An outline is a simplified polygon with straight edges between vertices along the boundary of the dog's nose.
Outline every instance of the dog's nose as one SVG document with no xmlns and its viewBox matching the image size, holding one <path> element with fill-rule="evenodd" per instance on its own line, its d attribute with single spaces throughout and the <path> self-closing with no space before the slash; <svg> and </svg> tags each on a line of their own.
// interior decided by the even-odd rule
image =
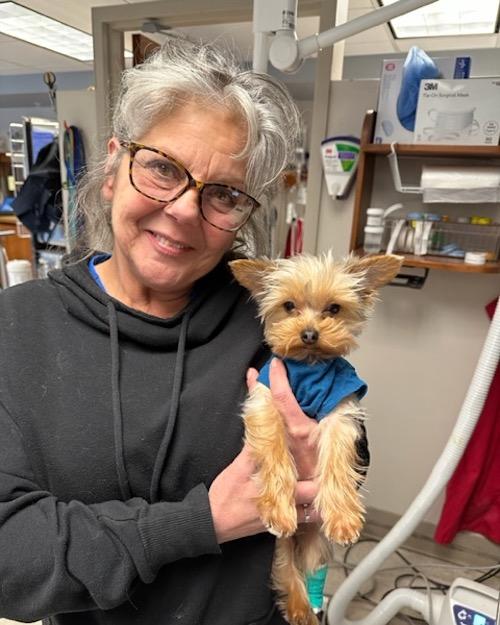
<svg viewBox="0 0 500 625">
<path fill-rule="evenodd" d="M 303 343 L 307 345 L 311 345 L 317 342 L 319 335 L 319 334 L 316 330 L 312 329 L 306 329 L 302 331 L 301 335 L 301 339 Z"/>
</svg>

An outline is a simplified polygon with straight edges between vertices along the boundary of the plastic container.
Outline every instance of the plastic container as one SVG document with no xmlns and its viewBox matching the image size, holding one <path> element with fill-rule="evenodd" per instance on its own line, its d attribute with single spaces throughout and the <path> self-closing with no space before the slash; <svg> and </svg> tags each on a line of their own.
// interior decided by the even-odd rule
<svg viewBox="0 0 500 625">
<path fill-rule="evenodd" d="M 9 288 L 19 283 L 20 284 L 33 278 L 31 263 L 27 260 L 11 260 L 7 262 L 6 267 Z"/>
<path fill-rule="evenodd" d="M 485 265 L 487 258 L 487 256 L 485 252 L 469 251 L 465 253 L 464 262 L 468 264 L 479 265 Z"/>
<path fill-rule="evenodd" d="M 364 227 L 364 235 L 363 248 L 366 253 L 371 254 L 375 254 L 380 252 L 382 248 L 382 241 L 384 230 L 384 226 L 373 226 L 369 225 Z"/>
<path fill-rule="evenodd" d="M 367 218 L 367 225 L 383 225 L 384 215 L 385 209 L 379 208 L 369 208 L 366 210 Z"/>
</svg>

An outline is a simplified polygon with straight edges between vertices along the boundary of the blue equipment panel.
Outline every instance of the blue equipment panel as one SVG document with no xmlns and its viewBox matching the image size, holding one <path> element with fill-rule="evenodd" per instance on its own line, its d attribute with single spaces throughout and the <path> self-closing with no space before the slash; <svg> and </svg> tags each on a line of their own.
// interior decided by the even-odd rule
<svg viewBox="0 0 500 625">
<path fill-rule="evenodd" d="M 466 606 L 455 604 L 453 607 L 453 612 L 456 625 L 495 625 L 495 620 Z"/>
</svg>

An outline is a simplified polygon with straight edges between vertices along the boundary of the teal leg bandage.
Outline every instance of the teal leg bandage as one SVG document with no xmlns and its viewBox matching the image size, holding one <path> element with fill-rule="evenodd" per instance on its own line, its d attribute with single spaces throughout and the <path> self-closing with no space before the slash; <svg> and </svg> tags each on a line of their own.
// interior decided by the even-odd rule
<svg viewBox="0 0 500 625">
<path fill-rule="evenodd" d="M 326 565 L 309 574 L 306 577 L 306 586 L 310 603 L 315 613 L 321 611 L 323 607 L 324 595 L 324 589 L 328 570 L 328 566 Z"/>
</svg>

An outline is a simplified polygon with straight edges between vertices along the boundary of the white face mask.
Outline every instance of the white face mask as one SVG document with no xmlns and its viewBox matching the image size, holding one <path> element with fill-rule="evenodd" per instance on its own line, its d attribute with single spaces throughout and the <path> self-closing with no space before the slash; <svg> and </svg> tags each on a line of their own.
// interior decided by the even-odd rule
<svg viewBox="0 0 500 625">
<path fill-rule="evenodd" d="M 456 110 L 443 110 L 431 109 L 428 113 L 429 119 L 434 123 L 434 127 L 425 130 L 434 135 L 446 135 L 452 133 L 462 133 L 467 132 L 471 134 L 478 131 L 478 123 L 474 117 L 475 108 L 468 108 Z"/>
</svg>

